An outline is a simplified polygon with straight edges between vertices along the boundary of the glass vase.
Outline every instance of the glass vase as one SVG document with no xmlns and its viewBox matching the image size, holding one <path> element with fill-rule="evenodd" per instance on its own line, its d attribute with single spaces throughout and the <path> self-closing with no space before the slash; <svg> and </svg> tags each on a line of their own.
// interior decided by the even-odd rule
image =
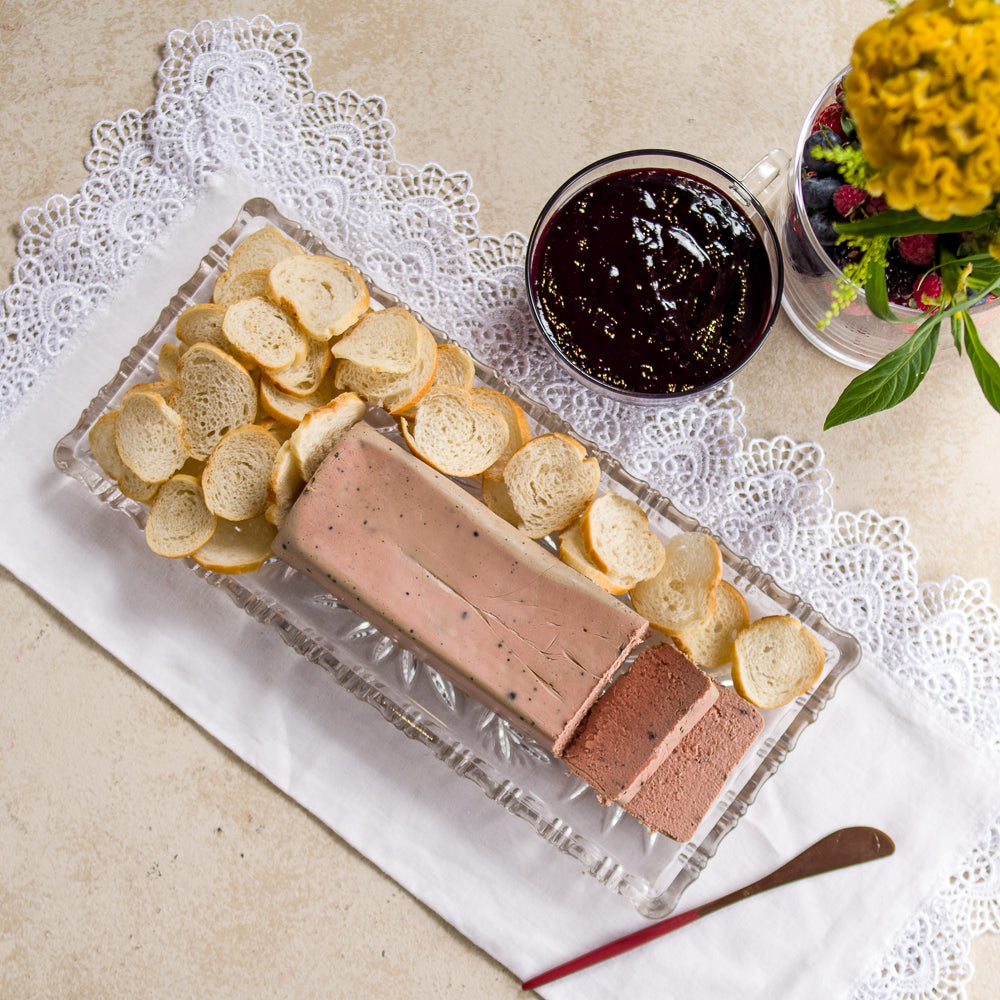
<svg viewBox="0 0 1000 1000">
<path fill-rule="evenodd" d="M 843 273 L 817 238 L 808 218 L 802 187 L 804 145 L 813 131 L 813 124 L 820 112 L 836 100 L 838 86 L 846 73 L 846 68 L 836 75 L 812 106 L 803 124 L 787 176 L 783 200 L 775 217 L 786 267 L 783 294 L 783 306 L 787 315 L 807 340 L 830 357 L 853 368 L 866 370 L 885 355 L 901 345 L 915 330 L 926 314 L 916 309 L 893 305 L 892 310 L 903 322 L 895 323 L 875 317 L 868 307 L 863 290 L 859 289 L 856 298 L 837 315 L 829 319 L 834 290 L 842 281 Z M 942 332 L 933 364 L 939 364 L 958 356 L 946 325 Z M 977 319 L 994 315 L 1000 304 L 1000 299 L 973 308 Z"/>
</svg>

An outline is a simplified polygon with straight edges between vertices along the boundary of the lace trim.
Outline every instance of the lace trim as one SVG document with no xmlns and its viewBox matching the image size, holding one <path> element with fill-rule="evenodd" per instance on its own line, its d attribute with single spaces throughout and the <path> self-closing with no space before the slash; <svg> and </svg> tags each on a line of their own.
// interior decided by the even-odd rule
<svg viewBox="0 0 1000 1000">
<path fill-rule="evenodd" d="M 192 194 L 222 167 L 239 167 L 274 192 L 330 244 L 534 395 L 695 517 L 718 528 L 723 538 L 860 639 L 869 658 L 944 709 L 963 737 L 1000 751 L 1000 614 L 984 581 L 919 582 L 906 522 L 869 511 L 851 514 L 834 510 L 821 448 L 780 437 L 770 441 L 748 439 L 741 422 L 742 405 L 727 386 L 711 395 L 652 411 L 594 398 L 560 373 L 542 351 L 526 308 L 522 274 L 524 235 L 489 236 L 478 233 L 478 204 L 468 174 L 397 163 L 392 146 L 394 130 L 382 98 L 314 92 L 298 27 L 261 17 L 206 22 L 168 36 L 155 105 L 96 124 L 86 165 L 90 174 L 75 196 L 58 196 L 23 212 L 14 281 L 1 296 L 5 336 L 0 343 L 0 422 L 10 417 L 88 317 L 178 214 Z M 915 917 L 880 964 L 857 989 L 855 1000 L 962 997 L 971 973 L 969 937 L 1000 926 L 1000 816 L 932 901 Z"/>
</svg>

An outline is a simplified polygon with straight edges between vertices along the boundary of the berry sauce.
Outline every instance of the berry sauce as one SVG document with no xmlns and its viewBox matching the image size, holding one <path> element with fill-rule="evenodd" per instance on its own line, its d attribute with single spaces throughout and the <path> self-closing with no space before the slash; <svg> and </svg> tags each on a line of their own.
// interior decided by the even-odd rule
<svg viewBox="0 0 1000 1000">
<path fill-rule="evenodd" d="M 766 332 L 772 304 L 772 277 L 766 246 L 746 215 L 729 197 L 708 182 L 679 171 L 637 167 L 613 173 L 582 190 L 558 210 L 543 232 L 530 272 L 530 289 L 546 333 L 576 368 L 615 390 L 645 394 L 679 395 L 725 379 L 755 350 Z"/>
</svg>

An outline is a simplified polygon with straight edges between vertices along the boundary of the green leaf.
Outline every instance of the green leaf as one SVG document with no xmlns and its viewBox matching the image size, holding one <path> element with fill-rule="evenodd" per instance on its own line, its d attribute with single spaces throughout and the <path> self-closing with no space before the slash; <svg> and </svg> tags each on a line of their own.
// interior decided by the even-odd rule
<svg viewBox="0 0 1000 1000">
<path fill-rule="evenodd" d="M 871 270 L 865 283 L 864 291 L 868 307 L 877 318 L 891 322 L 900 322 L 890 307 L 887 286 L 885 267 L 881 266 Z"/>
<path fill-rule="evenodd" d="M 963 335 L 965 328 L 965 321 L 968 316 L 964 313 L 958 313 L 950 317 L 950 328 L 953 340 L 957 351 L 961 356 L 963 348 Z"/>
<path fill-rule="evenodd" d="M 989 209 L 971 216 L 961 217 L 957 216 L 938 221 L 930 220 L 914 210 L 903 212 L 891 210 L 852 222 L 838 223 L 834 227 L 839 233 L 849 236 L 866 236 L 883 235 L 893 237 L 923 234 L 934 234 L 973 231 L 983 228 L 998 220 L 997 210 Z"/>
<path fill-rule="evenodd" d="M 1000 366 L 983 345 L 971 316 L 964 314 L 966 352 L 971 362 L 977 379 L 987 400 L 994 409 L 1000 411 Z"/>
<path fill-rule="evenodd" d="M 941 318 L 935 315 L 927 320 L 899 347 L 881 359 L 869 370 L 861 373 L 847 386 L 826 418 L 823 430 L 893 407 L 907 398 L 915 391 L 929 369 L 938 345 Z"/>
<path fill-rule="evenodd" d="M 973 263 L 973 270 L 968 279 L 969 286 L 973 288 L 984 288 L 988 285 L 995 286 L 1000 274 L 1000 262 L 990 256 L 986 261 L 976 262 L 969 258 L 959 258 L 959 263 L 966 265 L 971 262 Z"/>
</svg>

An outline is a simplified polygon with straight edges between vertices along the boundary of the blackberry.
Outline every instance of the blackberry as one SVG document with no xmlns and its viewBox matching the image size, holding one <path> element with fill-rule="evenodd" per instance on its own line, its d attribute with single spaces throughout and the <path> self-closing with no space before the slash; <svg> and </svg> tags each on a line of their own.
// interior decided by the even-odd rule
<svg viewBox="0 0 1000 1000">
<path fill-rule="evenodd" d="M 861 258 L 863 251 L 855 244 L 845 242 L 843 243 L 838 243 L 831 247 L 826 248 L 827 254 L 841 270 L 845 269 L 849 264 L 855 263 Z"/>
<path fill-rule="evenodd" d="M 914 283 L 922 272 L 922 269 L 911 265 L 902 257 L 894 247 L 890 247 L 886 257 L 886 265 L 885 269 L 887 289 L 889 301 L 899 305 L 906 305 L 910 304 Z"/>
</svg>

